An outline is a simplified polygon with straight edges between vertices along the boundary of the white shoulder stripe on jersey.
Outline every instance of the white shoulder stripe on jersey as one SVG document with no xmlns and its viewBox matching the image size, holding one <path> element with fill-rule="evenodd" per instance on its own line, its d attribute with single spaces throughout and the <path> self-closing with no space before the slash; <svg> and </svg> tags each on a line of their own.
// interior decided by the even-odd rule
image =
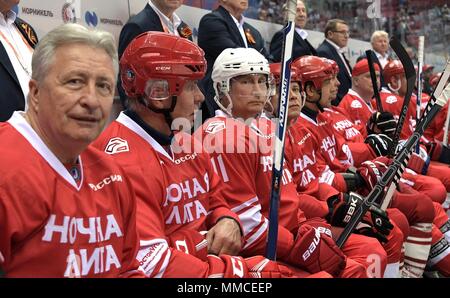
<svg viewBox="0 0 450 298">
<path fill-rule="evenodd" d="M 8 121 L 31 145 L 58 174 L 76 189 L 79 190 L 83 184 L 83 169 L 81 157 L 77 157 L 80 163 L 81 175 L 81 181 L 79 185 L 77 184 L 72 176 L 66 168 L 61 162 L 47 146 L 28 123 L 23 116 L 24 112 L 16 111 Z"/>
<path fill-rule="evenodd" d="M 300 113 L 300 117 L 301 117 L 307 121 L 315 125 L 316 126 L 318 126 L 316 122 L 309 117 L 303 113 Z"/>
<path fill-rule="evenodd" d="M 169 159 L 173 161 L 174 160 L 173 156 L 169 156 L 169 155 L 165 149 L 153 138 L 141 127 L 134 121 L 130 118 L 123 112 L 121 112 L 116 120 L 118 122 L 125 126 L 137 134 L 146 141 L 157 151 Z"/>
</svg>

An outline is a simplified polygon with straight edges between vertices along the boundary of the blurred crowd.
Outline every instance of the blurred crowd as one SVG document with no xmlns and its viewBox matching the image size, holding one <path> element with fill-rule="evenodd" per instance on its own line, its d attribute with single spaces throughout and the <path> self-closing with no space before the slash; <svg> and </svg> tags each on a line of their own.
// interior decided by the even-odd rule
<svg viewBox="0 0 450 298">
<path fill-rule="evenodd" d="M 412 48 L 417 48 L 418 35 L 426 35 L 426 46 L 429 51 L 445 54 L 450 38 L 450 10 L 447 5 L 434 5 L 431 0 L 426 4 L 422 2 L 420 8 L 416 5 L 408 5 L 406 1 L 382 1 L 381 6 L 381 18 L 372 19 L 367 16 L 367 9 L 371 4 L 364 0 L 346 1 L 305 1 L 309 7 L 307 29 L 317 31 L 323 31 L 328 20 L 334 18 L 343 19 L 348 23 L 351 31 L 350 38 L 369 41 L 373 30 L 383 30 L 398 38 Z M 286 1 L 278 0 L 254 0 L 249 2 L 249 6 L 255 5 L 246 12 L 247 17 L 280 24 L 284 24 L 284 16 L 281 9 Z"/>
</svg>

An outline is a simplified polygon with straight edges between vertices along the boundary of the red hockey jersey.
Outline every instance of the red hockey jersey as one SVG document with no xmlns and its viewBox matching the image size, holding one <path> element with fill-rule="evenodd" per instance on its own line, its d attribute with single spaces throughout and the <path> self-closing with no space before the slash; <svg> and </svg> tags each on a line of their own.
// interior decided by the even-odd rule
<svg viewBox="0 0 450 298">
<path fill-rule="evenodd" d="M 347 117 L 342 109 L 338 107 L 333 107 L 329 109 L 324 109 L 323 115 L 325 116 L 324 118 L 329 122 L 333 130 L 338 146 L 341 147 L 346 144 L 350 149 L 353 158 L 354 166 L 359 166 L 362 162 L 376 158 L 376 155 L 370 145 L 364 143 L 365 140 L 363 135 L 357 128 L 351 120 Z"/>
<path fill-rule="evenodd" d="M 246 244 L 243 251 L 243 255 L 265 254 L 265 250 L 268 227 L 268 216 L 271 187 L 272 148 L 274 136 L 273 123 L 265 118 L 260 118 L 247 125 L 241 121 L 226 117 L 223 113 L 218 112 L 215 118 L 208 119 L 194 135 L 202 142 L 204 147 L 211 155 L 215 168 L 225 183 L 225 196 L 233 210 L 237 213 L 243 225 Z M 286 166 L 283 172 L 281 201 L 279 211 L 278 255 L 281 259 L 288 254 L 293 244 L 293 235 L 290 231 L 295 231 L 298 227 L 298 222 L 305 219 L 298 206 L 298 196 L 289 170 Z"/>
<path fill-rule="evenodd" d="M 308 132 L 313 135 L 314 135 L 316 144 L 316 152 L 317 165 L 320 175 L 319 181 L 322 183 L 327 183 L 340 192 L 347 192 L 346 185 L 344 178 L 339 173 L 345 172 L 348 168 L 348 167 L 354 163 L 352 154 L 349 148 L 346 144 L 338 144 L 336 137 L 330 124 L 323 113 L 317 113 L 317 119 L 313 119 L 302 112 L 296 122 L 292 125 L 292 129 L 296 130 L 300 135 L 300 139 L 304 137 Z M 302 137 L 302 127 L 304 132 Z M 308 152 L 307 149 L 303 152 Z"/>
<path fill-rule="evenodd" d="M 173 146 L 167 151 L 148 133 L 132 119 L 122 112 L 116 120 L 106 129 L 94 145 L 110 154 L 122 165 L 135 189 L 137 198 L 137 223 L 140 239 L 140 249 L 137 257 L 147 276 L 152 277 L 207 277 L 208 271 L 208 263 L 201 261 L 206 261 L 206 241 L 198 241 L 193 249 L 189 242 L 202 238 L 199 232 L 209 230 L 221 217 L 230 217 L 239 222 L 238 217 L 231 211 L 223 196 L 221 183 L 220 179 L 214 171 L 208 154 L 192 150 L 190 141 L 192 137 L 183 133 L 176 133 L 175 139 L 188 142 L 181 142 L 179 147 Z"/>
<path fill-rule="evenodd" d="M 26 121 L 20 112 L 15 112 L 8 122 L 0 124 L 0 137 L 2 141 L 0 161 L 0 252 L 4 257 L 4 262 L 0 266 L 8 277 L 113 277 L 144 276 L 135 257 L 139 247 L 135 218 L 136 207 L 133 190 L 123 171 L 109 156 L 91 147 L 87 148 L 78 158 L 80 167 L 78 183 Z"/>
<path fill-rule="evenodd" d="M 354 123 L 356 128 L 362 133 L 364 138 L 367 138 L 366 124 L 373 113 L 376 112 L 375 108 L 370 102 L 366 103 L 354 90 L 350 89 L 346 95 L 345 95 L 339 104 L 339 106 L 348 118 Z"/>
</svg>

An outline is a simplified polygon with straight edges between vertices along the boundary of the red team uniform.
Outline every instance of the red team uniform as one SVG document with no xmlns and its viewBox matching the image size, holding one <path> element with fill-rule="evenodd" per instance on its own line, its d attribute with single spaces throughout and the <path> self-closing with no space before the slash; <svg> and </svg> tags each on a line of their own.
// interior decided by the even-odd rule
<svg viewBox="0 0 450 298">
<path fill-rule="evenodd" d="M 229 208 L 223 196 L 220 179 L 214 171 L 208 154 L 199 152 L 192 152 L 190 145 L 182 150 L 172 150 L 166 151 L 152 136 L 136 118 L 136 114 L 128 112 L 123 113 L 110 125 L 96 142 L 97 147 L 112 155 L 122 165 L 135 189 L 137 198 L 137 223 L 140 239 L 140 249 L 137 257 L 147 276 L 152 277 L 208 277 L 209 273 L 207 260 L 206 241 L 200 232 L 209 230 L 219 219 L 225 217 L 232 218 L 239 222 L 238 218 Z M 120 139 L 120 146 L 116 143 Z M 186 135 L 187 139 L 191 137 Z"/>
<path fill-rule="evenodd" d="M 1 223 L 0 242 L 0 251 L 5 260 L 1 266 L 8 277 L 144 277 L 143 273 L 135 257 L 138 249 L 138 241 L 135 218 L 136 209 L 133 191 L 125 173 L 109 156 L 89 146 L 78 158 L 79 166 L 75 179 L 39 137 L 18 111 L 9 121 L 0 125 L 0 135 L 2 139 L 1 156 L 0 212 Z"/>
<path fill-rule="evenodd" d="M 202 140 L 205 148 L 218 163 L 215 167 L 225 183 L 226 197 L 231 197 L 230 206 L 239 216 L 243 225 L 247 246 L 242 253 L 251 255 L 265 253 L 268 225 L 269 201 L 271 188 L 272 160 L 272 144 L 274 136 L 273 124 L 270 120 L 263 118 L 256 119 L 250 126 L 240 121 L 227 117 L 219 111 L 217 116 L 205 122 L 200 132 L 195 133 L 197 137 Z M 299 206 L 300 198 L 293 183 L 291 171 L 285 166 L 283 173 L 279 214 L 279 221 L 277 253 L 279 261 L 289 262 L 289 255 L 292 251 L 295 234 L 301 223 L 313 224 L 307 220 Z M 347 258 L 347 265 L 341 276 L 346 277 L 365 277 L 365 270 L 356 262 Z M 227 146 L 233 139 L 240 147 L 243 153 L 227 153 Z M 380 250 L 375 246 L 370 246 L 370 253 L 379 254 L 381 259 L 381 265 L 384 271 L 383 259 L 384 251 Z M 318 225 L 328 226 L 323 220 L 319 220 Z M 365 258 L 368 256 L 359 251 Z"/>
</svg>

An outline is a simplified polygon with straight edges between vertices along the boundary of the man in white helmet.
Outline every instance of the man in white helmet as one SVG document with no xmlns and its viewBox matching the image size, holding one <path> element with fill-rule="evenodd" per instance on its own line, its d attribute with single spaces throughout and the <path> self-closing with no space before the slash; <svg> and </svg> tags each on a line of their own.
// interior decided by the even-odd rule
<svg viewBox="0 0 450 298">
<path fill-rule="evenodd" d="M 268 119 L 260 116 L 271 93 L 269 81 L 270 68 L 267 60 L 254 49 L 225 49 L 218 57 L 213 67 L 212 77 L 216 94 L 214 98 L 221 110 L 216 111 L 216 117 L 209 119 L 195 135 L 202 140 L 204 148 L 210 153 L 215 168 L 225 183 L 224 190 L 226 198 L 232 198 L 228 203 L 234 212 L 238 215 L 243 226 L 245 243 L 241 252 L 242 256 L 260 254 L 265 254 L 268 226 L 268 215 L 271 187 L 272 161 L 272 148 L 274 136 L 274 123 Z M 277 261 L 287 263 L 293 268 L 298 268 L 313 273 L 325 271 L 334 276 L 349 277 L 365 276 L 365 271 L 362 266 L 347 258 L 327 234 L 330 233 L 326 224 L 319 220 L 306 220 L 303 212 L 299 207 L 299 198 L 289 170 L 285 167 L 283 172 L 279 218 L 277 250 Z M 317 248 L 312 252 L 307 250 L 314 241 Z"/>
</svg>

